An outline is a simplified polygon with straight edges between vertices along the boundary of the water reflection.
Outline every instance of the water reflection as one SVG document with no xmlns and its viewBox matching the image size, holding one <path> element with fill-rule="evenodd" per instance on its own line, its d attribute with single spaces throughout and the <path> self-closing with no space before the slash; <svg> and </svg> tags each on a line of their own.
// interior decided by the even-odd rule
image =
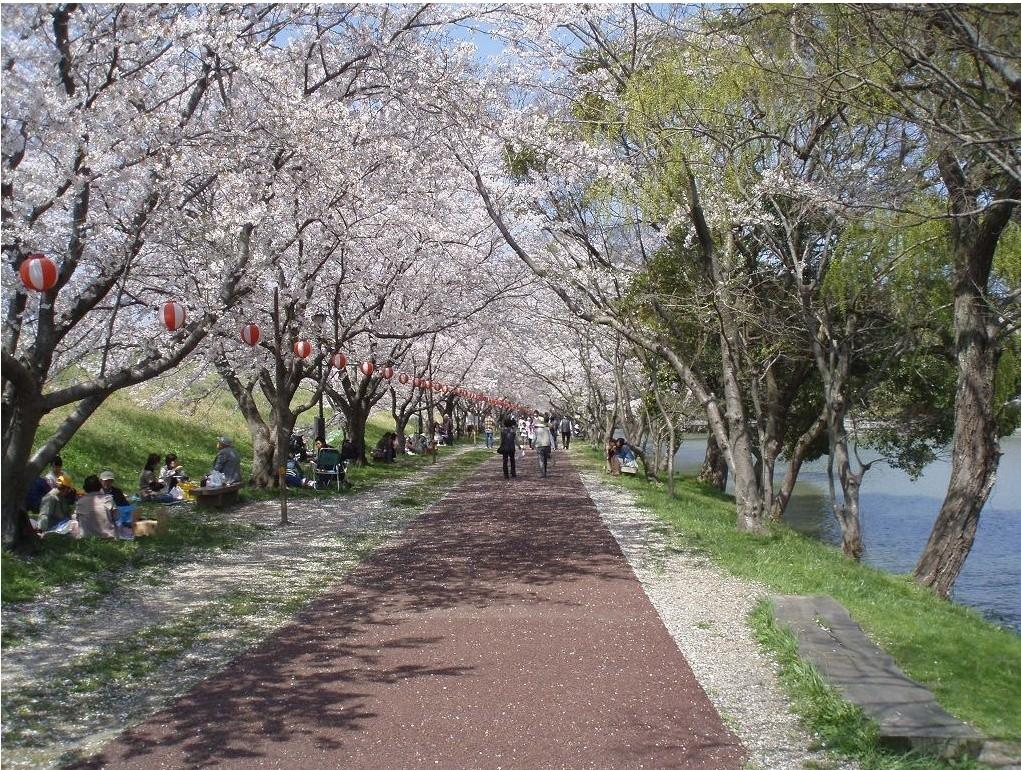
<svg viewBox="0 0 1021 770">
<path fill-rule="evenodd" d="M 997 481 L 982 513 L 974 547 L 957 582 L 954 593 L 955 599 L 980 610 L 988 617 L 1021 631 L 1021 511 L 1021 434 L 1002 439 L 1002 453 Z M 861 503 L 867 563 L 898 573 L 910 572 L 925 543 L 943 498 L 949 478 L 949 461 L 937 461 L 927 466 L 918 481 L 913 482 L 902 472 L 879 463 L 866 474 L 861 491 Z M 803 466 L 786 515 L 788 523 L 797 530 L 831 543 L 839 543 L 839 528 L 827 502 L 826 457 Z M 676 456 L 674 466 L 683 474 L 695 473 L 700 468 L 705 448 L 705 434 L 688 434 Z M 777 484 L 783 476 L 783 469 L 779 469 Z M 873 459 L 867 452 L 863 452 L 863 459 Z"/>
</svg>

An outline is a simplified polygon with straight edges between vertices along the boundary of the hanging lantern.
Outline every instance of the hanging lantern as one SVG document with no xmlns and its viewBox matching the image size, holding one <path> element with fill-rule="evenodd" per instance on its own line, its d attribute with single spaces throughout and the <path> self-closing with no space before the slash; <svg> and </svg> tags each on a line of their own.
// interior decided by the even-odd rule
<svg viewBox="0 0 1021 770">
<path fill-rule="evenodd" d="M 389 366 L 386 366 L 382 369 L 381 374 L 384 379 L 389 380 L 393 377 L 394 372 L 393 368 Z"/>
<path fill-rule="evenodd" d="M 421 378 L 417 377 L 416 377 L 412 379 L 412 384 L 414 388 L 420 388 L 422 384 L 422 382 Z"/>
<path fill-rule="evenodd" d="M 366 360 L 359 366 L 360 370 L 366 377 L 370 377 L 373 373 L 375 369 L 374 364 L 370 361 Z"/>
<path fill-rule="evenodd" d="M 258 324 L 252 323 L 242 326 L 240 333 L 241 340 L 246 344 L 253 347 L 257 345 L 261 339 L 261 330 Z"/>
<path fill-rule="evenodd" d="M 180 303 L 175 301 L 169 301 L 162 304 L 160 311 L 160 319 L 166 328 L 172 332 L 178 330 L 184 325 L 186 317 L 185 307 Z"/>
<path fill-rule="evenodd" d="M 312 353 L 312 344 L 306 340 L 299 340 L 295 342 L 293 349 L 294 353 L 298 358 L 303 359 L 307 358 Z"/>
<path fill-rule="evenodd" d="M 399 382 L 403 385 L 407 385 L 410 379 L 408 374 L 401 372 L 398 377 Z"/>
<path fill-rule="evenodd" d="M 347 364 L 347 359 L 345 355 L 340 352 L 336 352 L 331 358 L 331 363 L 334 368 L 339 369 L 344 369 Z"/>
<path fill-rule="evenodd" d="M 32 253 L 23 261 L 19 269 L 19 273 L 24 286 L 28 289 L 41 292 L 50 290 L 56 285 L 58 278 L 58 272 L 57 267 L 53 260 L 40 253 Z"/>
</svg>

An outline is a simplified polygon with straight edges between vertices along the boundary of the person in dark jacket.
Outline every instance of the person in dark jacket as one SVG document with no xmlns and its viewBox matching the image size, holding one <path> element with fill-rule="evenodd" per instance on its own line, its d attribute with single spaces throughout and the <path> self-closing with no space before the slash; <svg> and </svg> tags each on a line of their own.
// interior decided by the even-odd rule
<svg viewBox="0 0 1021 770">
<path fill-rule="evenodd" d="M 505 478 L 516 477 L 516 472 L 515 461 L 517 449 L 517 432 L 515 422 L 512 417 L 508 417 L 505 421 L 504 426 L 501 431 L 500 442 L 497 452 L 503 456 L 503 471 Z"/>
<path fill-rule="evenodd" d="M 223 473 L 225 486 L 241 483 L 240 456 L 233 446 L 233 440 L 229 437 L 219 437 L 217 441 L 217 454 L 214 460 L 213 470 Z"/>
</svg>

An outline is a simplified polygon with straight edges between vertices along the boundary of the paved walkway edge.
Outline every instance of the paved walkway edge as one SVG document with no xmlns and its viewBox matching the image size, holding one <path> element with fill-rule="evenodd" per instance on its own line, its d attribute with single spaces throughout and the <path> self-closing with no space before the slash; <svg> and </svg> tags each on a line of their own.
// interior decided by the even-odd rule
<svg viewBox="0 0 1021 770">
<path fill-rule="evenodd" d="M 668 630 L 715 707 L 749 752 L 748 767 L 757 770 L 795 770 L 815 766 L 853 770 L 855 764 L 835 762 L 829 755 L 812 749 L 813 741 L 790 708 L 790 704 L 778 680 L 776 663 L 761 650 L 746 619 L 760 599 L 770 596 L 765 586 L 729 575 L 697 551 L 681 547 L 667 535 L 666 527 L 654 514 L 638 505 L 628 491 L 594 470 L 582 470 L 582 480 Z"/>
</svg>

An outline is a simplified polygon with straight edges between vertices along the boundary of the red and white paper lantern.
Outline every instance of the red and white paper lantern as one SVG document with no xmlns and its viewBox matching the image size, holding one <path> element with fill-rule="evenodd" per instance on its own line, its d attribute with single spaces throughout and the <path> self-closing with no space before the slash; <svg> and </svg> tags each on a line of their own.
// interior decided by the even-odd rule
<svg viewBox="0 0 1021 770">
<path fill-rule="evenodd" d="M 331 365 L 338 370 L 343 369 L 347 366 L 347 359 L 345 355 L 340 352 L 336 352 L 331 358 Z"/>
<path fill-rule="evenodd" d="M 295 342 L 293 349 L 295 355 L 300 359 L 304 359 L 311 355 L 312 349 L 312 344 L 307 340 L 299 340 Z"/>
<path fill-rule="evenodd" d="M 186 318 L 186 312 L 184 307 L 181 303 L 174 301 L 169 301 L 162 304 L 159 315 L 161 321 L 166 328 L 172 332 L 178 330 L 184 325 Z"/>
<path fill-rule="evenodd" d="M 389 380 L 393 377 L 394 372 L 393 368 L 389 366 L 385 366 L 381 371 L 381 375 L 384 379 Z"/>
<path fill-rule="evenodd" d="M 359 368 L 362 373 L 367 377 L 369 377 L 374 373 L 375 368 L 374 364 L 370 361 L 364 361 Z"/>
<path fill-rule="evenodd" d="M 257 345 L 261 339 L 261 329 L 256 323 L 250 323 L 242 326 L 240 333 L 241 340 L 246 344 L 253 347 Z"/>
<path fill-rule="evenodd" d="M 28 289 L 39 292 L 47 291 L 56 285 L 58 278 L 58 272 L 56 264 L 51 259 L 40 253 L 34 253 L 28 255 L 19 268 L 19 273 L 24 286 Z"/>
<path fill-rule="evenodd" d="M 398 377 L 399 382 L 403 385 L 407 385 L 410 379 L 408 374 L 401 372 Z"/>
</svg>

